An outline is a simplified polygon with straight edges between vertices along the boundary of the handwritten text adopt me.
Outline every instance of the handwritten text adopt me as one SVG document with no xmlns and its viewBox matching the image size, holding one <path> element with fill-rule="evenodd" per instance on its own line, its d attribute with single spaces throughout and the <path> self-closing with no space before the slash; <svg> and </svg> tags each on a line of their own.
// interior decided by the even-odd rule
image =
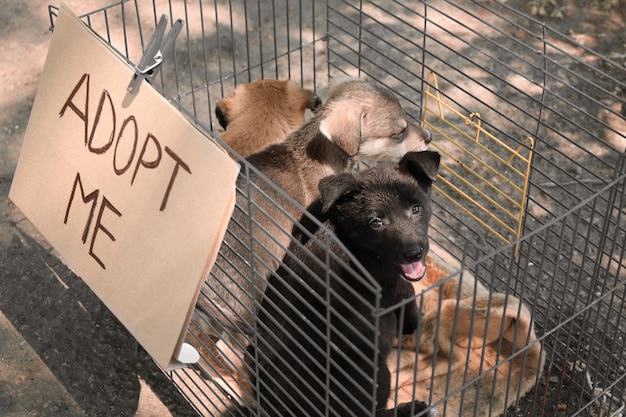
<svg viewBox="0 0 626 417">
<path fill-rule="evenodd" d="M 163 197 L 158 203 L 160 211 L 164 211 L 179 172 L 181 168 L 191 175 L 190 167 L 168 146 L 162 146 L 158 139 L 150 132 L 142 133 L 139 124 L 134 115 L 128 115 L 120 121 L 119 113 L 109 92 L 105 88 L 100 94 L 95 113 L 91 114 L 90 75 L 86 73 L 82 75 L 62 106 L 59 113 L 60 118 L 77 116 L 84 124 L 84 144 L 89 153 L 110 158 L 112 162 L 112 168 L 116 176 L 128 178 L 131 187 L 141 171 L 154 169 L 162 165 L 172 170 L 168 181 L 162 185 Z M 105 211 L 110 212 L 119 218 L 123 216 L 114 203 L 101 193 L 99 189 L 86 191 L 79 171 L 76 173 L 65 213 L 64 224 L 68 224 L 68 219 L 81 208 L 75 204 L 78 199 L 77 191 L 89 211 L 81 240 L 85 245 L 91 233 L 88 254 L 105 270 L 105 264 L 93 250 L 100 231 L 112 241 L 116 241 L 115 234 L 103 222 Z"/>
</svg>

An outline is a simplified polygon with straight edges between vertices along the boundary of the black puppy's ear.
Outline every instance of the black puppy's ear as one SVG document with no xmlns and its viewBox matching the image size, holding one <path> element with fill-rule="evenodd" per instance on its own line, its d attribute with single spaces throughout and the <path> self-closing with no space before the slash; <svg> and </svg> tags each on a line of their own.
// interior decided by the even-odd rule
<svg viewBox="0 0 626 417">
<path fill-rule="evenodd" d="M 320 199 L 322 206 L 321 210 L 322 214 L 327 212 L 334 203 L 343 195 L 357 188 L 358 184 L 353 174 L 349 173 L 342 173 L 342 174 L 325 177 L 320 182 L 318 187 L 320 192 Z"/>
<path fill-rule="evenodd" d="M 438 152 L 428 151 L 423 151 L 419 152 L 407 152 L 399 162 L 399 168 L 401 172 L 407 173 L 413 177 L 418 181 L 419 185 L 429 192 L 432 184 L 436 180 L 441 157 Z"/>
</svg>

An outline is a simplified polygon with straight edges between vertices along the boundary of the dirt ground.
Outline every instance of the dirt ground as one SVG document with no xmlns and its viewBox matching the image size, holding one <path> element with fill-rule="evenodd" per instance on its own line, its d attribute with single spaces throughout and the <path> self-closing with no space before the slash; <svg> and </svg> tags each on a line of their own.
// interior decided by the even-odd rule
<svg viewBox="0 0 626 417">
<path fill-rule="evenodd" d="M 0 0 L 0 416 L 190 416 L 195 414 L 179 393 L 128 333 L 79 278 L 65 267 L 39 233 L 7 198 L 30 110 L 50 39 L 48 9 L 49 0 L 30 0 L 23 2 Z M 589 2 L 578 0 L 562 0 L 538 2 L 516 0 L 509 3 L 526 11 L 538 14 L 565 33 L 580 37 L 579 41 L 610 57 L 626 59 L 626 33 L 623 22 L 626 17 L 626 7 L 623 0 L 600 0 Z M 109 4 L 110 0 L 64 0 L 78 14 Z M 622 22 L 621 31 L 605 31 L 607 21 Z M 585 2 L 590 9 L 587 14 L 577 11 Z"/>
</svg>

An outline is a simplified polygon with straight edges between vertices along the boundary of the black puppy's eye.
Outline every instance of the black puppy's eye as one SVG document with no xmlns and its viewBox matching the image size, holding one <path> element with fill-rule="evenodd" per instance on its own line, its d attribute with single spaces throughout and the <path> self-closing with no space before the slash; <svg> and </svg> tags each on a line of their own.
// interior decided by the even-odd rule
<svg viewBox="0 0 626 417">
<path fill-rule="evenodd" d="M 417 205 L 413 205 L 411 209 L 413 214 L 417 214 L 421 213 L 422 207 L 420 205 L 416 204 Z"/>
<path fill-rule="evenodd" d="M 379 229 L 383 227 L 383 222 L 381 219 L 377 217 L 374 217 L 369 219 L 369 226 L 373 229 Z"/>
</svg>

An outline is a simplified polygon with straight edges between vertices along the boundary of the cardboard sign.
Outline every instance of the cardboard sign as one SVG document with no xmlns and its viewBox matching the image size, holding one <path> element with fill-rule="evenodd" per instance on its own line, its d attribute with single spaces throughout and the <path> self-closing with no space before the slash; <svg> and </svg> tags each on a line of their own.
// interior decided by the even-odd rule
<svg viewBox="0 0 626 417">
<path fill-rule="evenodd" d="M 145 84 L 134 97 L 125 90 L 135 72 L 64 6 L 60 10 L 9 196 L 60 254 L 66 263 L 81 277 L 137 339 L 162 368 L 169 369 L 177 365 L 185 332 L 202 282 L 214 262 L 234 206 L 235 184 L 239 166 L 186 119 L 155 90 Z"/>
</svg>

